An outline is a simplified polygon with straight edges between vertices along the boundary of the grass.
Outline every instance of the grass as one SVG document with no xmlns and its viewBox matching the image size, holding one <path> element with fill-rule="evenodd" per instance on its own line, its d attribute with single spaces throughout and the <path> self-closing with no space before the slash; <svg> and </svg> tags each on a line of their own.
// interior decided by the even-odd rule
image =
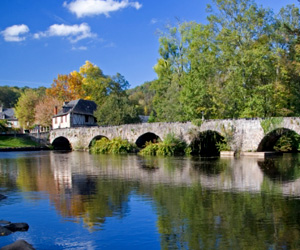
<svg viewBox="0 0 300 250">
<path fill-rule="evenodd" d="M 0 148 L 14 148 L 29 147 L 33 147 L 38 146 L 40 145 L 36 142 L 35 142 L 28 138 L 9 137 L 7 136 L 0 136 Z"/>
</svg>

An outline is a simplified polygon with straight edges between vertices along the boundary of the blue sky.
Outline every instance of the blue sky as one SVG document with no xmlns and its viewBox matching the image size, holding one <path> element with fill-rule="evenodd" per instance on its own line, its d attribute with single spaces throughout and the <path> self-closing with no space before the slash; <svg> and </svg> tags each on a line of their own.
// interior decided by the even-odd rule
<svg viewBox="0 0 300 250">
<path fill-rule="evenodd" d="M 88 60 L 100 67 L 106 75 L 113 75 L 119 72 L 127 79 L 132 87 L 136 86 L 155 79 L 156 75 L 153 69 L 158 57 L 158 39 L 157 30 L 162 30 L 166 24 L 176 23 L 176 17 L 183 21 L 190 21 L 205 22 L 206 16 L 206 5 L 211 4 L 211 0 L 84 0 L 0 0 L 0 86 L 27 86 L 35 88 L 41 86 L 49 87 L 58 74 L 66 74 L 78 69 Z M 300 5 L 297 0 L 256 0 L 258 4 L 273 9 L 275 13 L 282 7 L 288 4 Z"/>
</svg>

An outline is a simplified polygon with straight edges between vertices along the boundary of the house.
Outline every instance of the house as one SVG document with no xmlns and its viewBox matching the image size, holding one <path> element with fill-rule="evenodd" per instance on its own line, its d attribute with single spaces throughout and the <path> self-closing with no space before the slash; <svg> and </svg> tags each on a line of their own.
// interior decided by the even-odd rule
<svg viewBox="0 0 300 250">
<path fill-rule="evenodd" d="M 0 120 L 7 120 L 10 125 L 10 127 L 15 128 L 20 128 L 18 120 L 15 116 L 15 113 L 13 108 L 3 108 L 3 106 L 0 106 Z"/>
<path fill-rule="evenodd" d="M 65 102 L 63 105 L 62 109 L 58 112 L 57 105 L 54 110 L 54 115 L 52 119 L 52 128 L 54 129 L 61 128 L 65 128 L 85 126 L 96 126 L 97 124 L 96 118 L 95 118 L 93 114 L 97 107 L 97 105 L 92 101 L 80 99 L 76 100 L 74 100 L 69 102 Z"/>
</svg>

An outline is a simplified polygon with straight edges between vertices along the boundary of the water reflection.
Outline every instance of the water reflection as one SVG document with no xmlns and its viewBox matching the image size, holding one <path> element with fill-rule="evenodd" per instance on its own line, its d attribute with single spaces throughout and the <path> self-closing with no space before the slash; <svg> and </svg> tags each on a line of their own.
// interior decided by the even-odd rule
<svg viewBox="0 0 300 250">
<path fill-rule="evenodd" d="M 38 154 L 20 154 L 15 158 L 10 155 L 0 155 L 0 188 L 4 191 L 18 189 L 24 192 L 40 192 L 48 194 L 49 199 L 55 208 L 64 219 L 82 220 L 84 224 L 91 232 L 97 230 L 105 230 L 105 224 L 108 218 L 116 217 L 122 220 L 132 212 L 128 204 L 133 194 L 143 197 L 148 197 L 157 215 L 157 229 L 160 235 L 161 249 L 294 249 L 299 248 L 300 204 L 297 198 L 300 194 L 300 155 L 286 155 L 282 158 L 276 158 L 263 161 L 252 158 L 228 159 L 175 158 L 143 157 L 134 155 L 122 156 L 91 155 L 83 152 L 58 153 L 54 152 L 43 152 Z"/>
</svg>

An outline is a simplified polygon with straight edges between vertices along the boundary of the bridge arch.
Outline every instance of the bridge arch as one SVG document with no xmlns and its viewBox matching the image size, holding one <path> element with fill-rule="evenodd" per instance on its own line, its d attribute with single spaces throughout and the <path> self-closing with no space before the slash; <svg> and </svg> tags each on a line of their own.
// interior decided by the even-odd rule
<svg viewBox="0 0 300 250">
<path fill-rule="evenodd" d="M 98 135 L 93 138 L 92 139 L 89 144 L 88 148 L 92 148 L 91 147 L 95 141 L 96 142 L 97 140 L 101 140 L 103 138 L 110 139 L 103 135 Z"/>
<path fill-rule="evenodd" d="M 72 147 L 70 142 L 66 137 L 62 136 L 55 138 L 52 143 L 52 147 L 53 146 L 55 150 L 72 150 Z"/>
<path fill-rule="evenodd" d="M 288 128 L 276 128 L 264 136 L 262 140 L 260 142 L 257 149 L 257 152 L 272 151 L 276 151 L 274 148 L 274 147 L 278 141 L 282 136 L 286 136 L 290 138 L 291 138 L 291 149 L 287 149 L 287 151 L 291 152 L 293 151 L 297 151 L 298 147 L 295 145 L 294 147 L 293 144 L 292 137 L 298 134 L 293 130 Z"/>
<path fill-rule="evenodd" d="M 219 132 L 211 130 L 207 130 L 205 131 L 199 132 L 195 134 L 194 135 L 192 140 L 191 141 L 190 146 L 192 151 L 191 153 L 192 155 L 207 156 L 219 156 L 220 154 L 219 147 L 218 149 L 217 144 L 223 142 L 224 138 Z"/>
<path fill-rule="evenodd" d="M 150 142 L 155 143 L 159 141 L 160 139 L 160 137 L 154 133 L 150 132 L 147 132 L 145 133 L 138 137 L 138 138 L 135 143 L 139 148 L 143 148 L 145 146 L 146 142 Z"/>
</svg>

